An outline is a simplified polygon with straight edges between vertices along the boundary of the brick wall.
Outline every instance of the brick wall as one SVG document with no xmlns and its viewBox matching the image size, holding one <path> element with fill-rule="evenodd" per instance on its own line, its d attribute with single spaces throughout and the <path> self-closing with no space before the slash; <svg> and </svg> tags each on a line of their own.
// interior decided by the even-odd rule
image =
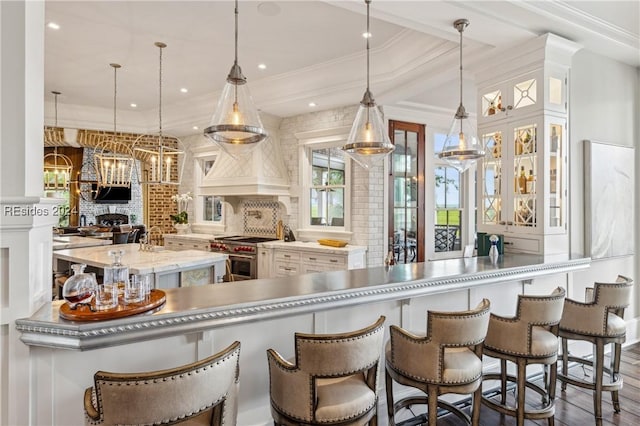
<svg viewBox="0 0 640 426">
<path fill-rule="evenodd" d="M 177 206 L 170 197 L 178 193 L 178 185 L 158 185 L 154 184 L 140 185 L 137 174 L 141 176 L 148 176 L 149 170 L 148 153 L 136 151 L 134 155 L 137 159 L 137 170 L 132 179 L 132 199 L 128 204 L 112 205 L 96 204 L 90 201 L 80 200 L 80 213 L 87 217 L 87 223 L 95 221 L 95 215 L 110 212 L 135 214 L 137 223 L 144 223 L 149 228 L 155 226 L 161 227 L 161 233 L 171 233 L 175 232 L 172 221 L 169 215 L 177 213 Z M 93 165 L 93 158 L 96 148 L 100 149 L 102 145 L 113 139 L 113 132 L 82 129 L 77 133 L 77 142 L 84 147 L 84 155 L 83 164 Z M 116 136 L 118 141 L 123 143 L 125 154 L 131 153 L 132 146 L 141 147 L 155 147 L 158 143 L 158 137 L 151 135 L 142 135 L 130 133 L 117 132 Z M 83 171 L 83 180 L 89 180 L 95 179 L 95 171 L 89 166 L 84 166 Z M 172 181 L 177 181 L 181 164 L 172 163 L 170 173 Z M 176 148 L 181 144 L 174 138 L 164 136 L 163 141 L 165 146 Z M 119 152 L 119 147 L 116 143 L 113 147 L 114 151 Z"/>
</svg>

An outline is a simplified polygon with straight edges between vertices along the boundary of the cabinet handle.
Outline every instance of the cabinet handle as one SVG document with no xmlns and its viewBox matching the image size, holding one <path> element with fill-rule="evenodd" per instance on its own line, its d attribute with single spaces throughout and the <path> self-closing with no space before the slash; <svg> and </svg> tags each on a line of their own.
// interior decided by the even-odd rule
<svg viewBox="0 0 640 426">
<path fill-rule="evenodd" d="M 330 259 L 330 262 L 332 263 L 336 263 L 339 261 L 336 259 Z"/>
<path fill-rule="evenodd" d="M 515 244 L 513 242 L 503 241 L 503 244 L 506 245 L 511 245 Z"/>
<path fill-rule="evenodd" d="M 512 110 L 513 108 L 513 106 L 509 105 L 506 108 L 504 107 L 501 108 L 500 111 L 505 112 L 507 110 Z"/>
<path fill-rule="evenodd" d="M 286 271 L 291 271 L 292 269 L 293 268 L 289 268 L 285 267 L 286 268 L 282 268 Z"/>
<path fill-rule="evenodd" d="M 285 254 L 284 253 L 283 257 L 288 258 L 290 258 L 292 256 Z"/>
<path fill-rule="evenodd" d="M 311 257 L 308 259 L 314 261 L 317 260 L 316 258 L 312 257 Z"/>
<path fill-rule="evenodd" d="M 508 223 L 504 221 L 500 221 L 499 223 L 498 221 L 499 225 L 505 225 Z"/>
</svg>

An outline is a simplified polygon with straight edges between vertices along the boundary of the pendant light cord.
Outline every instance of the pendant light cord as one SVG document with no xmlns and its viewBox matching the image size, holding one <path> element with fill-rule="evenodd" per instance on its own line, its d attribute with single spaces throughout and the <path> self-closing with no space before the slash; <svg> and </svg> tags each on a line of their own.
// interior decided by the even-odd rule
<svg viewBox="0 0 640 426">
<path fill-rule="evenodd" d="M 61 92 L 53 91 L 54 97 L 54 127 L 57 128 L 58 126 L 58 96 Z M 58 144 L 54 145 L 54 165 L 57 165 L 57 145 Z"/>
<path fill-rule="evenodd" d="M 157 44 L 159 48 L 159 111 L 159 142 L 162 143 L 162 75 L 162 59 L 163 45 Z"/>
<path fill-rule="evenodd" d="M 463 37 L 464 26 L 461 26 L 459 30 L 460 36 L 459 60 L 459 64 L 460 86 L 460 104 L 462 107 L 463 101 L 463 66 L 462 59 L 463 55 L 462 51 Z"/>
<path fill-rule="evenodd" d="M 239 13 L 238 8 L 238 0 L 236 0 L 235 3 L 234 16 L 235 14 L 235 27 L 234 38 L 235 42 L 234 61 L 234 66 L 238 66 L 238 17 Z M 234 86 L 234 108 L 237 108 L 238 101 L 237 92 L 237 88 L 238 84 L 236 83 Z"/>
<path fill-rule="evenodd" d="M 114 140 L 116 137 L 116 128 L 117 112 L 116 114 L 117 108 L 117 69 L 118 67 L 112 65 L 114 69 L 114 100 L 113 104 L 114 104 L 113 114 L 114 122 L 113 130 L 114 136 Z"/>
<path fill-rule="evenodd" d="M 370 89 L 370 58 L 369 60 L 370 52 L 370 45 L 369 40 L 371 36 L 370 29 L 370 4 L 371 0 L 365 0 L 367 7 L 367 19 L 366 38 L 367 68 L 367 84 L 366 88 L 368 92 Z"/>
</svg>

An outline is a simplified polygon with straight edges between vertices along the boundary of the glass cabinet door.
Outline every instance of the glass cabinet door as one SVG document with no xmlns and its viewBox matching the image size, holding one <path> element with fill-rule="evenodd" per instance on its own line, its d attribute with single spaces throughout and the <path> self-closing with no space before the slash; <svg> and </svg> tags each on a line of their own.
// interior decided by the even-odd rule
<svg viewBox="0 0 640 426">
<path fill-rule="evenodd" d="M 513 225 L 521 227 L 530 227 L 535 228 L 537 223 L 536 188 L 538 137 L 537 128 L 536 124 L 528 124 L 513 128 L 513 134 L 512 141 L 514 154 L 513 159 L 514 180 L 513 189 Z"/>
<path fill-rule="evenodd" d="M 497 225 L 504 221 L 502 214 L 503 194 L 502 176 L 503 142 L 503 132 L 499 130 L 498 131 L 482 134 L 482 141 L 486 154 L 483 163 L 482 169 L 483 179 L 483 187 L 481 191 L 482 206 L 481 223 L 485 225 Z"/>
<path fill-rule="evenodd" d="M 563 119 L 556 121 L 550 121 L 547 125 L 549 153 L 548 181 L 549 183 L 549 199 L 548 224 L 549 228 L 563 229 L 565 220 L 565 177 L 565 158 L 566 154 L 565 141 L 565 127 Z"/>
</svg>

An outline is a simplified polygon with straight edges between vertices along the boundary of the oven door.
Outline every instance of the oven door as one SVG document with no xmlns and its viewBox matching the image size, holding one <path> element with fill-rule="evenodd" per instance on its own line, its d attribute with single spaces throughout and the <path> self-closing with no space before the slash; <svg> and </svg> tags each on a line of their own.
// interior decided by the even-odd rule
<svg viewBox="0 0 640 426">
<path fill-rule="evenodd" d="M 229 257 L 231 273 L 235 281 L 253 279 L 257 278 L 257 258 L 254 256 L 249 256 L 233 254 L 232 256 L 230 253 Z"/>
</svg>

